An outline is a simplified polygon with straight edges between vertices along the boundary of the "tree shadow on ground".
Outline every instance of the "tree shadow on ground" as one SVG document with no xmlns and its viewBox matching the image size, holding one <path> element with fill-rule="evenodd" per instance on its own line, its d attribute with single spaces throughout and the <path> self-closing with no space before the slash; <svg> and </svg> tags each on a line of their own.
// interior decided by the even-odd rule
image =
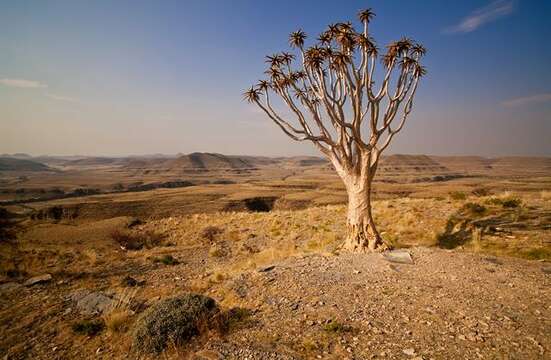
<svg viewBox="0 0 551 360">
<path fill-rule="evenodd" d="M 437 235 L 437 242 L 439 247 L 447 249 L 453 249 L 464 245 L 472 239 L 472 226 L 469 225 L 469 221 L 466 219 L 462 219 L 454 215 L 452 215 L 448 220 L 446 224 L 445 228 L 443 232 Z"/>
</svg>

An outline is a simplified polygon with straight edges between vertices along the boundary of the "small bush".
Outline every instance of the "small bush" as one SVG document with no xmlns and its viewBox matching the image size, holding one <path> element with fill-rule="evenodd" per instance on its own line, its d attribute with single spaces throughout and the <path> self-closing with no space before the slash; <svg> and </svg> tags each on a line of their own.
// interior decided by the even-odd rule
<svg viewBox="0 0 551 360">
<path fill-rule="evenodd" d="M 217 236 L 223 232 L 223 229 L 220 228 L 215 226 L 208 226 L 204 228 L 203 228 L 200 234 L 203 239 L 209 240 L 207 241 L 213 242 Z"/>
<path fill-rule="evenodd" d="M 482 205 L 475 203 L 468 203 L 463 206 L 463 207 L 466 211 L 472 215 L 482 215 L 486 212 L 487 208 Z"/>
<path fill-rule="evenodd" d="M 151 257 L 147 258 L 149 259 L 155 263 L 161 263 L 165 265 L 170 265 L 170 266 L 179 264 L 179 261 L 171 255 L 167 254 L 168 255 L 164 255 L 161 257 Z"/>
<path fill-rule="evenodd" d="M 308 339 L 304 339 L 302 343 L 302 346 L 305 351 L 310 352 L 317 350 L 318 346 L 316 342 L 312 340 Z"/>
<path fill-rule="evenodd" d="M 110 235 L 112 239 L 116 242 L 122 247 L 127 250 L 140 250 L 144 248 L 150 249 L 161 245 L 162 241 L 164 240 L 164 236 L 160 234 L 153 231 L 147 231 L 143 233 L 138 232 L 115 230 Z"/>
<path fill-rule="evenodd" d="M 226 333 L 236 328 L 240 325 L 244 323 L 251 315 L 251 311 L 247 309 L 243 308 L 235 307 L 223 312 L 220 312 L 215 316 L 211 318 L 209 328 L 213 329 L 222 334 Z"/>
<path fill-rule="evenodd" d="M 490 195 L 490 190 L 486 188 L 478 187 L 480 188 L 474 188 L 471 193 L 476 196 L 479 197 L 486 196 Z"/>
<path fill-rule="evenodd" d="M 117 309 L 105 315 L 103 318 L 108 329 L 112 332 L 125 332 L 128 328 L 129 324 L 129 320 L 132 314 L 129 310 L 121 309 Z"/>
<path fill-rule="evenodd" d="M 495 197 L 491 197 L 485 201 L 486 204 L 499 206 L 503 204 L 503 200 L 499 198 Z"/>
<path fill-rule="evenodd" d="M 350 326 L 341 323 L 337 321 L 332 320 L 323 326 L 323 329 L 328 332 L 337 333 L 348 332 L 351 330 Z"/>
<path fill-rule="evenodd" d="M 165 265 L 176 265 L 180 262 L 171 255 L 165 255 L 161 258 L 161 262 Z"/>
<path fill-rule="evenodd" d="M 509 196 L 499 198 L 497 197 L 493 197 L 491 198 L 486 200 L 486 204 L 487 203 L 492 205 L 501 206 L 504 208 L 517 208 L 521 206 L 523 201 L 519 198 L 517 198 Z"/>
<path fill-rule="evenodd" d="M 173 342 L 177 345 L 181 345 L 187 343 L 191 338 L 207 331 L 213 324 L 213 320 L 219 312 L 216 302 L 211 298 L 196 294 L 185 294 L 177 297 L 162 300 L 145 311 L 137 321 L 133 337 L 133 345 L 139 352 L 146 353 L 160 353 L 165 349 L 169 342 Z"/>
<path fill-rule="evenodd" d="M 98 319 L 94 320 L 84 320 L 75 322 L 72 326 L 72 330 L 76 333 L 81 335 L 94 336 L 101 332 L 105 327 L 105 323 L 101 320 Z"/>
<path fill-rule="evenodd" d="M 214 257 L 222 257 L 226 254 L 220 246 L 211 246 L 211 248 L 209 250 L 209 256 Z"/>
<path fill-rule="evenodd" d="M 450 192 L 449 195 L 452 200 L 464 200 L 466 199 L 466 195 L 464 192 L 460 191 L 452 191 L 454 192 Z"/>
<path fill-rule="evenodd" d="M 550 260 L 551 258 L 551 250 L 546 248 L 535 248 L 521 254 L 523 257 L 528 259 L 535 260 Z"/>
<path fill-rule="evenodd" d="M 511 198 L 503 200 L 502 205 L 505 208 L 517 208 L 521 206 L 522 202 L 520 199 L 516 198 Z"/>
</svg>

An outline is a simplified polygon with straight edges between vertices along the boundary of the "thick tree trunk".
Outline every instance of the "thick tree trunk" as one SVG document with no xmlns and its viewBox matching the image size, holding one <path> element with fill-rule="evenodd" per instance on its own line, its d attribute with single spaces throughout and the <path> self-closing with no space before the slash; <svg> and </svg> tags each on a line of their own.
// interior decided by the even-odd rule
<svg viewBox="0 0 551 360">
<path fill-rule="evenodd" d="M 366 252 L 381 251 L 388 248 L 377 230 L 373 219 L 371 205 L 371 181 L 357 181 L 345 179 L 348 197 L 347 232 L 345 241 L 342 248 L 347 251 L 356 252 Z"/>
</svg>

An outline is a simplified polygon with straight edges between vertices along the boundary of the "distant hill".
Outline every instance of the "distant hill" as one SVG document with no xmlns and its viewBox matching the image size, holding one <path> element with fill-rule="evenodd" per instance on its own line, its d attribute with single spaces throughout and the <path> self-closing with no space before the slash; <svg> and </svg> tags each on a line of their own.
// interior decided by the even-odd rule
<svg viewBox="0 0 551 360">
<path fill-rule="evenodd" d="M 98 166 L 115 165 L 124 163 L 126 160 L 125 158 L 97 157 L 85 157 L 85 158 L 67 161 L 64 164 L 64 166 Z"/>
<path fill-rule="evenodd" d="M 181 156 L 175 159 L 164 162 L 163 167 L 174 169 L 174 168 L 193 169 L 241 169 L 254 168 L 255 166 L 245 159 L 237 156 L 230 156 L 214 153 L 202 153 L 197 152 Z"/>
<path fill-rule="evenodd" d="M 309 166 L 314 166 L 329 165 L 329 161 L 323 158 L 314 156 L 296 156 L 294 157 L 282 158 L 281 161 L 289 165 L 294 166 L 304 167 Z"/>
<path fill-rule="evenodd" d="M 12 154 L 1 154 L 0 157 L 3 158 L 7 158 L 24 159 L 31 159 L 32 157 L 32 156 L 25 153 L 16 153 Z"/>
<path fill-rule="evenodd" d="M 479 156 L 431 156 L 431 158 L 441 164 L 454 171 L 479 171 L 492 169 L 492 164 L 494 160 L 486 158 Z"/>
<path fill-rule="evenodd" d="M 45 165 L 39 162 L 34 161 L 25 159 L 20 159 L 12 157 L 0 157 L 0 171 L 48 171 L 53 170 Z"/>
<path fill-rule="evenodd" d="M 493 159 L 492 166 L 495 169 L 511 170 L 520 169 L 524 169 L 529 168 L 543 170 L 551 170 L 551 157 L 531 157 L 513 156 L 508 157 L 502 157 Z"/>
<path fill-rule="evenodd" d="M 448 168 L 437 161 L 426 155 L 412 155 L 394 154 L 396 155 L 383 156 L 380 163 L 379 167 L 382 171 L 395 172 L 449 172 Z"/>
</svg>

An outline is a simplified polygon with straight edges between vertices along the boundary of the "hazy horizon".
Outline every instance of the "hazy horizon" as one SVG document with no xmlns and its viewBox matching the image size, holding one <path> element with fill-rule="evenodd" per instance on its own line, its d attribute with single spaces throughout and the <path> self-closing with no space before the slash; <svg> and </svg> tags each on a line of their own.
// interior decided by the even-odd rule
<svg viewBox="0 0 551 360">
<path fill-rule="evenodd" d="M 289 32 L 302 28 L 313 38 L 330 23 L 356 19 L 357 10 L 372 6 L 376 15 L 370 30 L 380 46 L 406 35 L 423 43 L 429 50 L 425 63 L 429 72 L 420 87 L 411 118 L 386 153 L 477 156 L 551 156 L 551 70 L 551 48 L 542 46 L 551 35 L 551 3 L 547 1 L 473 0 L 451 3 L 433 0 L 415 4 L 397 1 L 301 2 L 281 1 L 278 6 L 250 1 L 223 2 L 207 1 L 116 1 L 79 2 L 59 0 L 46 2 L 29 0 L 0 4 L 0 143 L 0 153 L 15 153 L 100 156 L 125 156 L 138 154 L 208 152 L 265 156 L 320 155 L 311 144 L 292 142 L 264 115 L 242 100 L 242 92 L 262 75 L 265 55 L 286 49 Z"/>
<path fill-rule="evenodd" d="M 269 157 L 273 158 L 284 157 L 306 157 L 311 156 L 323 158 L 323 155 L 318 153 L 307 154 L 307 153 L 292 155 L 261 155 L 253 153 L 226 153 L 211 151 L 198 151 L 171 153 L 142 153 L 114 154 L 97 154 L 93 155 L 89 154 L 44 154 L 46 153 L 36 154 L 21 151 L 10 153 L 0 152 L 0 156 L 28 155 L 33 158 L 44 157 L 82 157 L 93 158 L 91 157 L 104 158 L 153 157 L 174 157 L 188 155 L 194 153 L 214 153 L 229 156 L 236 156 Z M 546 158 L 551 157 L 551 155 L 494 155 L 468 154 L 452 154 L 430 153 L 408 153 L 387 151 L 382 156 L 398 155 L 421 156 L 450 157 L 475 157 L 490 158 L 513 157 L 517 157 L 521 158 L 525 157 L 540 158 Z"/>
</svg>

